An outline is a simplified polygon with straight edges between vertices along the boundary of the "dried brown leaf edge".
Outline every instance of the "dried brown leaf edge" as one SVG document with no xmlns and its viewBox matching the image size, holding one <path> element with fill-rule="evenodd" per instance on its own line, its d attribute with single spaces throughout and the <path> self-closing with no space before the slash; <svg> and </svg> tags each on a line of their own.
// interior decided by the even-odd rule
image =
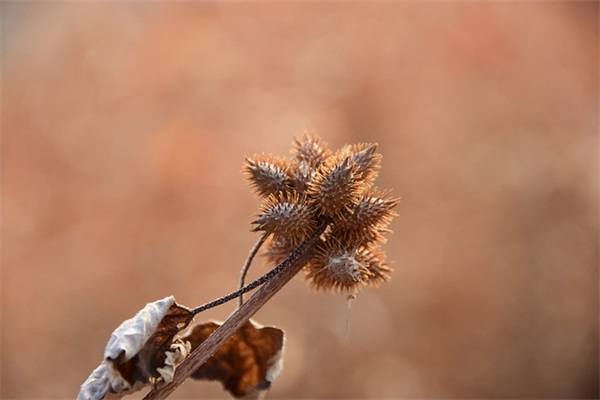
<svg viewBox="0 0 600 400">
<path fill-rule="evenodd" d="M 154 386 L 171 381 L 178 365 L 220 325 L 211 321 L 194 326 L 185 336 L 177 337 L 179 333 L 189 326 L 195 314 L 189 309 L 176 303 L 173 295 L 148 304 L 132 318 L 123 322 L 112 334 L 106 346 L 102 363 L 98 366 L 81 386 L 77 400 L 101 400 L 107 398 L 119 398 L 148 386 Z M 196 379 L 219 380 L 225 388 L 236 398 L 257 398 L 268 389 L 281 371 L 284 336 L 283 331 L 272 327 L 261 327 L 252 322 L 248 322 L 239 330 L 203 365 L 191 376 Z"/>
<path fill-rule="evenodd" d="M 261 326 L 252 321 L 248 321 L 226 341 L 210 359 L 191 375 L 193 379 L 219 380 L 225 388 L 234 398 L 258 398 L 267 391 L 281 372 L 283 364 L 284 332 L 278 328 Z M 214 322 L 207 322 L 193 327 L 188 335 L 184 336 L 182 340 L 189 341 L 193 350 L 197 347 L 221 325 Z"/>
</svg>

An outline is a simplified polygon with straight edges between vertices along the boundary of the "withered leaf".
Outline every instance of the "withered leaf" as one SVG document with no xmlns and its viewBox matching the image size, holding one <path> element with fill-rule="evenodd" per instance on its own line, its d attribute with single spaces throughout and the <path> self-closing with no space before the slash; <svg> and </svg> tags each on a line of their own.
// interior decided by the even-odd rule
<svg viewBox="0 0 600 400">
<path fill-rule="evenodd" d="M 268 390 L 281 371 L 283 362 L 284 332 L 278 328 L 270 327 L 262 327 L 251 321 L 249 321 L 230 337 L 208 361 L 192 374 L 192 378 L 202 380 L 218 380 L 229 393 L 236 398 L 259 398 Z M 196 326 L 182 339 L 190 342 L 192 349 L 196 348 L 221 325 L 214 322 L 207 322 Z"/>
<path fill-rule="evenodd" d="M 103 361 L 84 383 L 81 387 L 77 400 L 90 399 L 101 399 L 110 394 L 116 397 L 138 390 L 147 385 L 172 380 L 175 369 L 189 353 L 189 345 L 179 339 L 174 340 L 174 336 L 189 325 L 195 315 L 188 309 L 175 303 L 174 297 L 170 296 L 164 299 L 148 304 L 132 318 L 123 322 L 112 334 L 106 346 Z"/>
</svg>

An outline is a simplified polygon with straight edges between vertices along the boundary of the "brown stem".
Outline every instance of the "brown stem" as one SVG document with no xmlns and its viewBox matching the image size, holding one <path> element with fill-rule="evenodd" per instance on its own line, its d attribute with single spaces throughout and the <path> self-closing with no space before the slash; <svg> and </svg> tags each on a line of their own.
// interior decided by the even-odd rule
<svg viewBox="0 0 600 400">
<path fill-rule="evenodd" d="M 169 383 L 152 390 L 145 396 L 144 400 L 162 399 L 166 398 L 217 351 L 220 346 L 243 325 L 274 295 L 298 273 L 306 261 L 314 245 L 327 226 L 327 222 L 323 221 L 311 237 L 307 240 L 283 262 L 280 266 L 290 259 L 290 263 L 264 285 L 242 305 L 218 328 L 188 356 L 176 370 L 173 380 Z"/>
<path fill-rule="evenodd" d="M 251 250 L 241 271 L 238 289 L 242 289 L 245 283 L 245 279 L 250 266 L 256 254 L 262 245 L 266 240 L 269 234 L 265 233 L 261 235 L 261 236 L 257 242 Z M 243 297 L 243 293 L 238 298 L 238 309 L 244 303 Z"/>
</svg>

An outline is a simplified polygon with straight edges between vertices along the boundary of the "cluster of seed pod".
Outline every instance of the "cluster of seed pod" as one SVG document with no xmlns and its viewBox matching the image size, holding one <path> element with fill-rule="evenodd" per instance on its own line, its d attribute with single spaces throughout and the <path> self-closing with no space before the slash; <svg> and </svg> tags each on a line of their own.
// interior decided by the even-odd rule
<svg viewBox="0 0 600 400">
<path fill-rule="evenodd" d="M 375 152 L 376 144 L 366 143 L 347 145 L 335 152 L 330 151 L 321 139 L 313 135 L 305 134 L 294 140 L 291 160 L 271 155 L 256 155 L 246 159 L 243 169 L 252 187 L 262 199 L 259 216 L 253 223 L 255 231 L 263 231 L 271 236 L 266 253 L 271 262 L 278 264 L 291 254 L 315 229 L 320 221 L 325 220 L 328 226 L 304 268 L 308 280 L 315 288 L 353 294 L 365 286 L 376 286 L 389 280 L 391 270 L 386 263 L 384 254 L 379 245 L 384 241 L 383 234 L 389 231 L 387 227 L 396 214 L 393 210 L 400 200 L 390 197 L 388 192 L 381 192 L 372 186 L 380 169 L 381 155 Z"/>
</svg>

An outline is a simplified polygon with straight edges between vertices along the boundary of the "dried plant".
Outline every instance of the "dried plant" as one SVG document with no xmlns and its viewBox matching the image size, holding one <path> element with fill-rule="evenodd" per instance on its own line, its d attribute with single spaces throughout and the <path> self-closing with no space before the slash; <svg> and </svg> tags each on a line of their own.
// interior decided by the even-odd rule
<svg viewBox="0 0 600 400">
<path fill-rule="evenodd" d="M 281 157 L 257 155 L 246 159 L 244 170 L 251 186 L 262 199 L 259 217 L 253 222 L 255 229 L 271 236 L 266 253 L 271 261 L 278 263 L 282 261 L 304 240 L 313 232 L 319 221 L 326 221 L 328 228 L 319 240 L 311 258 L 304 268 L 306 277 L 316 289 L 343 291 L 354 294 L 365 286 L 376 286 L 389 280 L 391 271 L 379 246 L 391 220 L 396 214 L 393 210 L 399 200 L 372 187 L 381 166 L 381 155 L 375 152 L 376 144 L 363 143 L 345 146 L 334 153 L 328 149 L 326 143 L 316 136 L 306 134 L 294 140 L 293 159 L 289 161 Z"/>
<path fill-rule="evenodd" d="M 82 386 L 78 399 L 102 399 L 108 396 L 114 398 L 149 385 L 154 387 L 144 399 L 163 399 L 188 378 L 220 380 L 225 388 L 236 398 L 261 398 L 280 372 L 284 340 L 283 331 L 271 327 L 261 328 L 249 318 L 302 269 L 313 288 L 345 293 L 352 296 L 362 289 L 389 281 L 391 272 L 381 247 L 390 222 L 396 214 L 393 210 L 399 200 L 373 186 L 381 165 L 381 155 L 376 152 L 376 144 L 364 143 L 346 146 L 333 153 L 318 136 L 306 134 L 294 140 L 291 159 L 263 154 L 246 158 L 243 169 L 251 188 L 262 198 L 258 217 L 252 222 L 253 230 L 263 232 L 243 266 L 238 290 L 194 309 L 190 309 L 176 304 L 173 297 L 150 303 L 133 318 L 124 322 L 112 335 L 105 350 L 105 359 Z M 182 335 L 182 330 L 190 325 L 194 316 L 205 310 L 225 303 L 238 297 L 238 309 L 221 325 L 209 322 L 194 325 L 189 333 Z M 244 286 L 245 276 L 255 255 L 264 243 L 268 243 L 264 252 L 276 266 L 266 274 Z M 242 295 L 259 287 L 258 291 L 244 304 Z"/>
</svg>

